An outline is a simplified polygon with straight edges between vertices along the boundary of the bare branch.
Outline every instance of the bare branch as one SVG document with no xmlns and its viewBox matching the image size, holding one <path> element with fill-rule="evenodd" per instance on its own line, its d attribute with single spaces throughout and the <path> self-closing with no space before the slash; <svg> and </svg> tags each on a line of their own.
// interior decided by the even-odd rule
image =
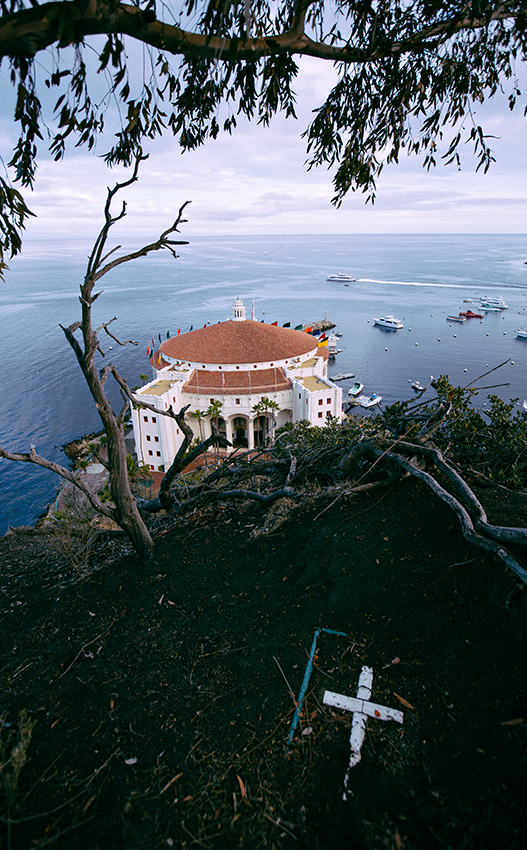
<svg viewBox="0 0 527 850">
<path fill-rule="evenodd" d="M 57 463 L 48 460 L 38 455 L 32 446 L 29 453 L 19 453 L 9 452 L 0 446 L 0 458 L 21 462 L 32 463 L 54 472 L 67 481 L 71 483 L 81 491 L 87 498 L 94 509 L 99 513 L 101 513 L 113 520 L 116 521 L 115 513 L 111 507 L 101 501 L 96 494 L 92 493 L 82 482 L 78 476 L 73 472 Z"/>
<path fill-rule="evenodd" d="M 388 460 L 397 464 L 409 473 L 426 483 L 438 497 L 452 508 L 456 514 L 460 522 L 463 535 L 468 542 L 494 554 L 498 556 L 506 566 L 512 570 L 523 582 L 527 584 L 527 571 L 515 558 L 496 542 L 488 539 L 477 533 L 471 518 L 467 511 L 459 501 L 447 491 L 427 472 L 418 468 L 412 463 L 394 452 L 385 453 L 378 449 L 373 449 L 373 453 L 378 457 L 384 456 Z"/>
</svg>

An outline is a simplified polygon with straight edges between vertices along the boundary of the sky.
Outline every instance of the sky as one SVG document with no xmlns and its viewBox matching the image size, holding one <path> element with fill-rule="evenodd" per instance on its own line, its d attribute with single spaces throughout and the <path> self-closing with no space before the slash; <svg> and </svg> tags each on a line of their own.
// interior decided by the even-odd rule
<svg viewBox="0 0 527 850">
<path fill-rule="evenodd" d="M 462 151 L 462 171 L 441 164 L 427 173 L 419 158 L 403 156 L 399 164 L 385 168 L 378 181 L 376 203 L 366 205 L 363 193 L 349 193 L 338 210 L 330 203 L 333 196 L 332 173 L 322 167 L 307 171 L 305 142 L 300 138 L 309 123 L 312 110 L 322 102 L 336 73 L 327 63 L 304 56 L 297 86 L 298 105 L 296 121 L 278 116 L 268 128 L 246 123 L 229 136 L 224 135 L 193 152 L 181 154 L 170 133 L 150 145 L 150 159 L 141 166 L 139 182 L 127 190 L 127 232 L 131 235 L 157 236 L 174 218 L 182 202 L 189 201 L 184 236 L 203 235 L 386 233 L 524 233 L 527 226 L 527 148 L 525 141 L 527 122 L 522 116 L 525 97 L 513 114 L 507 108 L 506 98 L 484 104 L 478 116 L 487 134 L 494 136 L 492 146 L 497 160 L 486 174 L 476 171 L 476 163 L 467 145 Z M 98 155 L 70 146 L 64 160 L 56 164 L 47 155 L 43 144 L 34 190 L 27 193 L 27 202 L 37 217 L 28 223 L 25 241 L 95 236 L 100 228 L 107 187 L 126 174 L 121 170 L 109 170 Z M 0 68 L 0 153 L 7 162 L 15 140 L 12 112 L 13 93 L 7 79 L 7 66 Z"/>
</svg>

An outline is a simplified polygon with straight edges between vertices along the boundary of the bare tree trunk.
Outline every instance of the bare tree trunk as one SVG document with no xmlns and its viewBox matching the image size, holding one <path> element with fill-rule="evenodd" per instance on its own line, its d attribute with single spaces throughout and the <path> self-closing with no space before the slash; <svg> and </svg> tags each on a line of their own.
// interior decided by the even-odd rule
<svg viewBox="0 0 527 850">
<path fill-rule="evenodd" d="M 125 532 L 142 562 L 149 562 L 153 553 L 153 540 L 138 507 L 136 499 L 131 490 L 127 464 L 127 454 L 124 436 L 124 420 L 131 393 L 126 383 L 111 363 L 100 370 L 95 361 L 96 355 L 105 356 L 98 339 L 102 332 L 120 345 L 137 344 L 131 340 L 121 342 L 108 328 L 115 318 L 94 329 L 92 323 L 92 306 L 101 293 L 93 291 L 97 281 L 117 266 L 165 247 L 176 257 L 174 246 L 187 243 L 170 238 L 184 220 L 182 216 L 186 203 L 182 205 L 174 224 L 155 241 L 131 253 L 109 260 L 119 246 L 106 252 L 106 244 L 111 227 L 126 215 L 126 206 L 115 216 L 110 212 L 115 193 L 137 181 L 140 158 L 138 158 L 130 179 L 108 191 L 104 213 L 105 221 L 89 257 L 86 273 L 80 289 L 81 319 L 68 327 L 61 327 L 78 361 L 102 422 L 107 441 L 109 488 L 113 504 L 104 504 L 82 484 L 77 476 L 60 466 L 37 456 L 33 448 L 29 454 L 18 454 L 7 452 L 0 447 L 0 457 L 34 463 L 53 470 L 82 490 L 96 511 L 112 519 Z M 111 374 L 120 387 L 125 403 L 119 414 L 115 413 L 105 391 L 105 383 Z M 75 336 L 80 329 L 82 342 Z"/>
</svg>

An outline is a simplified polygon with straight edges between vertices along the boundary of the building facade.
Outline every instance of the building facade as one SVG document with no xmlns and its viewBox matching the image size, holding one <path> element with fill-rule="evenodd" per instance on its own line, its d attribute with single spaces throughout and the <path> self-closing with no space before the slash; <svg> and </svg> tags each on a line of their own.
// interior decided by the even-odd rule
<svg viewBox="0 0 527 850">
<path fill-rule="evenodd" d="M 197 438 L 202 440 L 211 435 L 213 423 L 232 445 L 232 451 L 238 448 L 257 448 L 273 436 L 275 428 L 304 420 L 313 425 L 324 426 L 330 416 L 342 421 L 342 390 L 327 378 L 327 348 L 318 345 L 317 339 L 306 333 L 246 319 L 243 303 L 237 298 L 234 303 L 232 319 L 165 340 L 152 358 L 154 379 L 134 393 L 137 403 L 145 402 L 160 411 L 172 409 L 176 412 L 188 405 L 186 420 Z M 168 469 L 184 437 L 174 419 L 143 408 L 132 406 L 132 418 L 137 458 L 154 470 Z"/>
</svg>

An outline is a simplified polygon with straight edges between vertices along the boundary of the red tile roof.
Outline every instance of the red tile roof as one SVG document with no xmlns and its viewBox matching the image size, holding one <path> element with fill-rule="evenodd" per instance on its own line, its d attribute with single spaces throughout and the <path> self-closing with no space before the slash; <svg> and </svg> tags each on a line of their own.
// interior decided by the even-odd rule
<svg viewBox="0 0 527 850">
<path fill-rule="evenodd" d="M 164 341 L 160 346 L 163 354 L 176 359 L 193 363 L 242 364 L 262 363 L 285 360 L 312 352 L 317 348 L 317 341 L 309 335 L 302 332 L 250 320 L 243 321 L 227 321 L 189 332 Z"/>
<path fill-rule="evenodd" d="M 272 369 L 230 371 L 218 371 L 195 369 L 189 381 L 182 388 L 183 392 L 215 395 L 219 394 L 240 395 L 251 393 L 260 394 L 289 389 L 292 383 L 285 375 L 282 368 Z"/>
</svg>

